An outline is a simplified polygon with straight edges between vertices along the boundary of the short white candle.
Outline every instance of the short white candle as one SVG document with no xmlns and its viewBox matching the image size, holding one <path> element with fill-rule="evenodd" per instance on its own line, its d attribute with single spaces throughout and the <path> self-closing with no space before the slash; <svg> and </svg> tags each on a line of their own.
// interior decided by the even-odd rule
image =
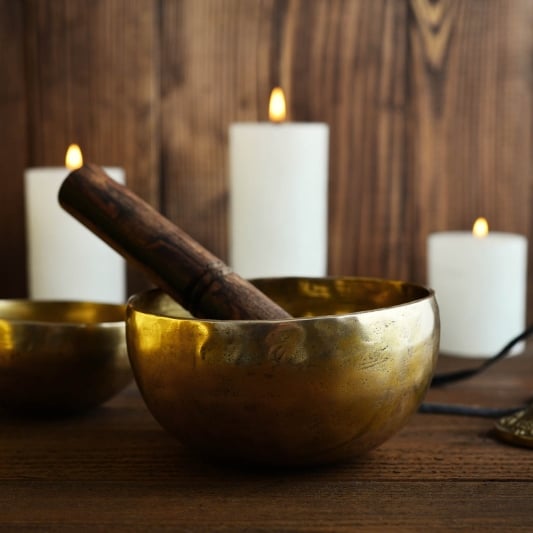
<svg viewBox="0 0 533 533">
<path fill-rule="evenodd" d="M 276 94 L 274 90 L 271 99 L 271 119 L 279 123 L 237 123 L 230 125 L 229 135 L 230 215 L 230 266 L 245 278 L 285 276 L 324 276 L 327 270 L 328 194 L 328 161 L 329 127 L 323 123 L 284 123 L 284 101 L 280 117 L 275 117 Z"/>
<path fill-rule="evenodd" d="M 428 283 L 435 291 L 441 318 L 441 352 L 466 357 L 488 357 L 497 353 L 506 343 L 525 329 L 527 264 L 527 239 L 521 235 L 497 232 L 491 232 L 483 236 L 475 236 L 472 232 L 439 232 L 428 237 Z M 520 346 L 513 353 L 520 352 L 524 346 Z"/>
<path fill-rule="evenodd" d="M 59 188 L 70 171 L 67 167 L 41 167 L 27 169 L 25 173 L 25 195 L 26 217 L 28 289 L 30 299 L 40 300 L 93 301 L 97 302 L 124 303 L 126 296 L 125 261 L 118 254 L 60 207 L 57 199 Z M 120 183 L 125 183 L 124 169 L 119 168 L 105 168 L 108 175 Z M 71 168 L 77 168 L 80 164 Z"/>
</svg>

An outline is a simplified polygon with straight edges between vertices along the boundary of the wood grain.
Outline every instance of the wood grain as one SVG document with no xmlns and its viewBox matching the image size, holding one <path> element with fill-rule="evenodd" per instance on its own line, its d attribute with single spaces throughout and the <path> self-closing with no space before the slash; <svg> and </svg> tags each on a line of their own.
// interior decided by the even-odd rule
<svg viewBox="0 0 533 533">
<path fill-rule="evenodd" d="M 134 385 L 103 406 L 85 415 L 59 419 L 21 419 L 0 410 L 0 509 L 0 529 L 115 530 L 260 531 L 401 531 L 500 530 L 530 530 L 533 489 L 533 454 L 531 450 L 504 445 L 490 436 L 493 420 L 443 415 L 416 415 L 400 433 L 366 456 L 350 463 L 323 468 L 266 470 L 237 468 L 209 462 L 193 455 L 162 430 L 148 412 Z M 533 359 L 530 345 L 526 355 L 503 362 L 473 380 L 429 392 L 429 400 L 503 406 L 523 402 L 533 388 Z M 441 358 L 440 370 L 471 366 L 472 361 Z"/>
<path fill-rule="evenodd" d="M 27 164 L 32 166 L 63 165 L 66 148 L 72 141 L 80 144 L 86 161 L 109 166 L 125 167 L 128 186 L 155 207 L 159 208 L 159 155 L 158 34 L 158 3 L 154 0 L 121 0 L 88 2 L 84 0 L 26 0 L 24 4 L 29 115 L 28 130 L 31 148 Z M 146 281 L 130 271 L 130 292 L 147 285 Z"/>
<path fill-rule="evenodd" d="M 325 59 L 326 64 L 335 64 L 331 91 L 323 105 L 331 111 L 328 120 L 332 125 L 330 216 L 330 273 L 412 279 L 409 262 L 413 245 L 413 213 L 405 207 L 409 182 L 405 170 L 406 76 L 407 42 L 406 35 L 407 11 L 405 2 L 379 2 L 346 2 L 331 21 L 327 35 L 337 35 L 337 41 Z M 312 84 L 317 86 L 321 79 L 330 77 L 317 72 Z"/>
<path fill-rule="evenodd" d="M 229 122 L 241 120 L 258 120 L 261 107 L 267 112 L 268 96 L 270 89 L 268 58 L 270 31 L 263 28 L 275 3 L 246 2 L 231 0 L 222 3 L 205 0 L 185 0 L 181 2 L 164 2 L 162 6 L 161 104 L 162 118 L 162 181 L 164 193 L 163 212 L 219 257 L 227 259 L 227 139 Z"/>
<path fill-rule="evenodd" d="M 0 298 L 22 297 L 26 294 L 25 239 L 25 228 L 22 175 L 25 167 L 28 146 L 26 124 L 27 117 L 26 88 L 24 81 L 24 11 L 21 3 L 8 0 L 0 0 L 0 71 L 2 75 L 0 86 L 0 170 L 1 189 L 0 230 Z"/>
<path fill-rule="evenodd" d="M 504 1 L 476 2 L 412 0 L 411 7 L 409 75 L 410 85 L 409 173 L 412 178 L 414 197 L 420 207 L 417 212 L 417 240 L 420 246 L 428 233 L 439 230 L 469 229 L 478 216 L 486 216 L 492 229 L 531 235 L 531 185 L 532 181 L 531 148 L 531 121 L 524 118 L 531 114 L 532 106 L 530 51 L 533 39 L 529 30 L 533 15 L 533 3 L 520 0 L 511 4 Z M 422 278 L 425 251 L 421 245 L 413 255 L 422 259 L 414 272 L 416 278 Z"/>
<path fill-rule="evenodd" d="M 234 121 L 266 121 L 269 91 L 277 84 L 286 90 L 290 121 L 326 121 L 330 127 L 329 272 L 397 278 L 425 283 L 426 235 L 439 230 L 469 229 L 476 216 L 486 215 L 493 230 L 521 233 L 533 238 L 531 135 L 532 89 L 531 61 L 533 5 L 529 0 L 225 0 L 24 0 L 16 4 L 2 0 L 0 7 L 1 56 L 9 82 L 0 89 L 0 109 L 11 127 L 1 132 L 6 205 L 2 212 L 1 251 L 13 261 L 0 267 L 0 293 L 7 295 L 25 291 L 21 174 L 24 166 L 61 164 L 67 143 L 78 140 L 91 163 L 125 166 L 130 187 L 220 258 L 227 259 L 229 198 L 227 168 L 228 126 Z M 130 275 L 130 292 L 145 286 L 147 281 Z M 533 312 L 533 268 L 529 268 L 529 310 Z"/>
</svg>

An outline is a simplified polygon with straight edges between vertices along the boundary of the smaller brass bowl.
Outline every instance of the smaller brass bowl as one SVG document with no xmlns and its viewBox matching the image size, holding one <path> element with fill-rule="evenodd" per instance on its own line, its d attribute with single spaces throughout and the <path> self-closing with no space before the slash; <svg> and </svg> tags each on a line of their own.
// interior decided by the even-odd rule
<svg viewBox="0 0 533 533">
<path fill-rule="evenodd" d="M 125 336 L 125 306 L 104 303 L 15 300 L 0 300 L 0 408 L 43 414 L 70 413 L 85 410 L 103 403 L 125 387 L 132 379 L 131 369 L 128 361 Z"/>
<path fill-rule="evenodd" d="M 439 316 L 433 292 L 421 286 L 390 280 L 339 277 L 335 278 L 284 278 L 254 281 L 255 285 L 293 315 L 295 319 L 272 321 L 247 321 L 194 319 L 161 291 L 153 290 L 131 297 L 127 307 L 126 329 L 129 356 L 137 383 L 149 409 L 162 426 L 192 449 L 219 459 L 274 465 L 305 465 L 335 462 L 356 457 L 381 444 L 401 428 L 422 402 L 431 380 L 437 357 L 439 340 Z"/>
</svg>

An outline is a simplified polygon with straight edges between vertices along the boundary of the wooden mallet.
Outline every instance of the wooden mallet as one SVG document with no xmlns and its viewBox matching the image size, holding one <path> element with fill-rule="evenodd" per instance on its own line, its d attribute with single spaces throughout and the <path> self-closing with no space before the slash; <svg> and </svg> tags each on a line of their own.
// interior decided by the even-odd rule
<svg viewBox="0 0 533 533">
<path fill-rule="evenodd" d="M 250 283 L 242 278 L 187 234 L 127 188 L 111 179 L 99 166 L 88 164 L 70 173 L 61 186 L 58 198 L 62 207 L 133 264 L 140 268 L 150 279 L 196 317 L 219 319 L 249 319 L 266 320 L 287 319 L 291 316 Z"/>
</svg>

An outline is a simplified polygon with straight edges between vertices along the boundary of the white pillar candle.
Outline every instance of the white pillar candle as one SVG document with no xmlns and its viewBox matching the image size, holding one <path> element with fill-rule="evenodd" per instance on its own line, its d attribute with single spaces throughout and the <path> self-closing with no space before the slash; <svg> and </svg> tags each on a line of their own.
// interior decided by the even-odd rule
<svg viewBox="0 0 533 533">
<path fill-rule="evenodd" d="M 286 276 L 324 276 L 327 270 L 328 194 L 328 161 L 329 127 L 323 123 L 237 123 L 230 125 L 229 134 L 230 216 L 230 266 L 245 278 Z M 274 91 L 271 100 L 271 119 L 282 120 L 273 116 L 276 100 Z"/>
<path fill-rule="evenodd" d="M 509 233 L 493 232 L 476 236 L 472 232 L 439 232 L 428 237 L 428 283 L 435 291 L 441 318 L 441 352 L 466 357 L 488 357 L 497 353 L 506 343 L 525 329 L 527 264 L 527 239 L 523 236 Z M 523 345 L 515 349 L 515 353 L 521 351 Z"/>
<path fill-rule="evenodd" d="M 125 261 L 117 253 L 69 214 L 61 208 L 57 199 L 59 188 L 70 171 L 67 167 L 43 167 L 27 169 L 25 173 L 25 197 L 26 217 L 28 289 L 30 299 L 43 300 L 71 300 L 122 303 L 126 300 L 126 278 Z M 105 168 L 106 173 L 120 183 L 125 184 L 124 170 L 120 168 Z"/>
</svg>

